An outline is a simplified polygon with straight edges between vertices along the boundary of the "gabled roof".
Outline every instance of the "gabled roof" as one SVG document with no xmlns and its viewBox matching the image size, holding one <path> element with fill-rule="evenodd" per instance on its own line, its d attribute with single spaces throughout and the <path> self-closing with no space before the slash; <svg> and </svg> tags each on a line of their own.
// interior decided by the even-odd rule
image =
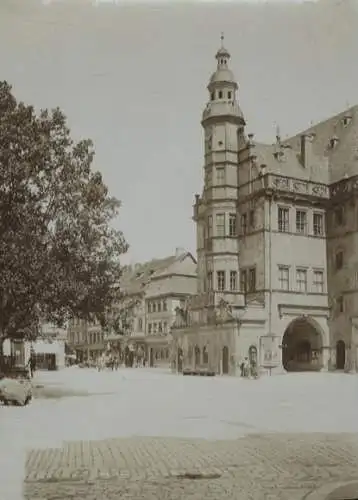
<svg viewBox="0 0 358 500">
<path fill-rule="evenodd" d="M 156 259 L 143 263 L 139 263 L 133 266 L 124 266 L 120 283 L 121 285 L 121 289 L 128 294 L 133 295 L 143 293 L 145 285 L 153 278 L 160 274 L 165 274 L 166 270 L 174 264 L 174 263 L 182 261 L 189 256 L 192 258 L 194 263 L 196 263 L 196 261 L 190 252 L 183 251 L 183 252 L 160 259 Z"/>
</svg>

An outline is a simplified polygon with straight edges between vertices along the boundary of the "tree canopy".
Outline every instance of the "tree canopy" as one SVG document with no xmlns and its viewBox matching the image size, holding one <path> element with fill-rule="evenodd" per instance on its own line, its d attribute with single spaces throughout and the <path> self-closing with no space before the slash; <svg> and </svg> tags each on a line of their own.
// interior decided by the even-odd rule
<svg viewBox="0 0 358 500">
<path fill-rule="evenodd" d="M 66 118 L 59 108 L 35 112 L 33 107 L 17 101 L 12 92 L 12 88 L 6 81 L 0 84 L 0 339 L 35 335 L 40 318 L 61 325 L 71 317 L 75 316 L 84 319 L 102 318 L 114 299 L 121 272 L 119 258 L 128 248 L 122 233 L 114 228 L 112 223 L 118 213 L 121 202 L 110 196 L 100 173 L 93 170 L 94 148 L 91 140 L 83 140 L 76 143 L 71 137 Z"/>
</svg>

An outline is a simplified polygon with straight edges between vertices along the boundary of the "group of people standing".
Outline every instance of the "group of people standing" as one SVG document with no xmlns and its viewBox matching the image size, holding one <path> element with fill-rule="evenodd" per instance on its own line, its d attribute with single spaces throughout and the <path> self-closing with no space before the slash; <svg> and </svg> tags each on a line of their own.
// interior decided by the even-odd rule
<svg viewBox="0 0 358 500">
<path fill-rule="evenodd" d="M 249 358 L 245 357 L 242 361 L 239 366 L 240 368 L 240 376 L 246 378 L 256 378 L 258 377 L 257 364 L 255 360 L 249 360 Z"/>
</svg>

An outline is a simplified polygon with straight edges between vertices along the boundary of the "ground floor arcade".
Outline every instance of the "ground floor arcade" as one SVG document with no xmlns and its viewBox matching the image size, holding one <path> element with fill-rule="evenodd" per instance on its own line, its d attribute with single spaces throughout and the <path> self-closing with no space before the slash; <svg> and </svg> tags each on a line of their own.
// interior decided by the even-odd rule
<svg viewBox="0 0 358 500">
<path fill-rule="evenodd" d="M 283 331 L 278 334 L 266 334 L 265 323 L 249 324 L 238 324 L 235 320 L 215 325 L 197 325 L 189 327 L 176 329 L 173 333 L 172 355 L 173 359 L 173 370 L 180 372 L 186 369 L 192 370 L 207 369 L 218 374 L 238 375 L 240 371 L 240 364 L 245 361 L 252 365 L 256 365 L 261 373 L 268 372 L 272 373 L 314 371 L 332 371 L 339 370 L 349 372 L 355 371 L 358 364 L 358 349 L 354 342 L 348 343 L 341 339 L 331 339 L 325 318 L 315 318 L 307 315 L 286 318 L 282 321 Z"/>
</svg>

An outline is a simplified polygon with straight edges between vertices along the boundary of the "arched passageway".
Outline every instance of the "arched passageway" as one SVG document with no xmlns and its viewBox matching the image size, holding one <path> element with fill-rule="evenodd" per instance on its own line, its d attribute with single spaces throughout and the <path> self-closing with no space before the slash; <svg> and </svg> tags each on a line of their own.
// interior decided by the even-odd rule
<svg viewBox="0 0 358 500">
<path fill-rule="evenodd" d="M 227 346 L 224 346 L 222 352 L 222 368 L 223 374 L 228 374 L 229 372 L 229 350 Z"/>
<path fill-rule="evenodd" d="M 322 336 L 318 325 L 310 318 L 301 317 L 292 321 L 287 328 L 284 334 L 282 344 L 282 363 L 285 370 L 290 371 L 319 371 L 322 367 Z"/>
<path fill-rule="evenodd" d="M 344 370 L 345 366 L 346 356 L 346 349 L 345 342 L 341 340 L 339 340 L 336 344 L 336 369 L 339 370 Z"/>
</svg>

